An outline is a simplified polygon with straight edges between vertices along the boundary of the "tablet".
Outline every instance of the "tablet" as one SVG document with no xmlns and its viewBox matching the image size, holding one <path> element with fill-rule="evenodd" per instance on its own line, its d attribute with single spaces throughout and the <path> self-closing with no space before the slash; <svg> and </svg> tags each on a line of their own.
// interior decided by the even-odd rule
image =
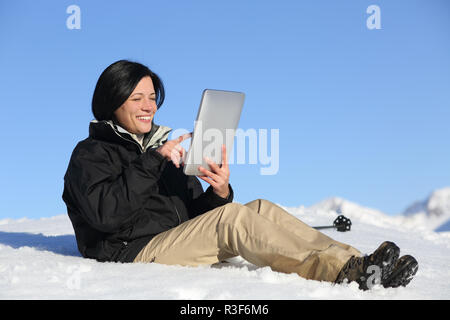
<svg viewBox="0 0 450 320">
<path fill-rule="evenodd" d="M 185 159 L 183 171 L 186 175 L 204 175 L 198 169 L 199 165 L 211 171 L 211 169 L 204 159 L 205 156 L 213 160 L 216 164 L 221 165 L 222 161 L 222 153 L 221 148 L 222 144 L 226 144 L 227 156 L 229 158 L 230 153 L 233 149 L 234 136 L 238 125 L 245 98 L 245 94 L 241 92 L 207 89 L 203 92 L 195 123 L 190 146 Z"/>
</svg>

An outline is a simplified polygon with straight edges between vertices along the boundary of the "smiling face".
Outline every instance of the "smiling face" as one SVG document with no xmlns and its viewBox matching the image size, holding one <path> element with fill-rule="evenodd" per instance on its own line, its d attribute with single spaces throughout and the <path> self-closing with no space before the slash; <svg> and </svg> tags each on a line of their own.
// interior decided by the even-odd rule
<svg viewBox="0 0 450 320">
<path fill-rule="evenodd" d="M 151 130 L 152 122 L 155 112 L 157 112 L 156 97 L 152 79 L 148 76 L 142 78 L 126 101 L 114 113 L 115 116 L 120 125 L 130 133 L 139 134 L 143 134 L 148 132 Z"/>
</svg>

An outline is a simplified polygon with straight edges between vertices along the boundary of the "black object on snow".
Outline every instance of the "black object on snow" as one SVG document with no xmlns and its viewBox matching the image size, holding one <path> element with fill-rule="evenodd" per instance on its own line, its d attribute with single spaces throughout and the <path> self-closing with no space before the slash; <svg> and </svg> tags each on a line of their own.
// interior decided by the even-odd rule
<svg viewBox="0 0 450 320">
<path fill-rule="evenodd" d="M 344 232 L 349 231 L 351 230 L 351 226 L 352 224 L 350 219 L 342 215 L 339 215 L 334 221 L 332 226 L 320 226 L 312 227 L 318 230 L 323 229 L 335 228 L 338 230 L 336 231 Z"/>
</svg>

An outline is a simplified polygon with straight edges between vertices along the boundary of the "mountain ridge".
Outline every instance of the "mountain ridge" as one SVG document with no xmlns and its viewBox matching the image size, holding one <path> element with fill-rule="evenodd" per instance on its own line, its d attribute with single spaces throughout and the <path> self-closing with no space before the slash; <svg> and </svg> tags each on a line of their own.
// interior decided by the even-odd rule
<svg viewBox="0 0 450 320">
<path fill-rule="evenodd" d="M 450 231 L 450 187 L 433 190 L 426 199 L 413 202 L 398 216 L 393 217 L 410 227 L 419 227 L 438 232 L 446 232 Z M 308 208 L 312 210 L 318 210 L 333 211 L 338 214 L 342 214 L 350 218 L 357 216 L 360 220 L 380 226 L 392 224 L 392 219 L 386 219 L 387 214 L 374 208 L 370 208 L 340 197 L 335 196 L 322 200 Z"/>
</svg>

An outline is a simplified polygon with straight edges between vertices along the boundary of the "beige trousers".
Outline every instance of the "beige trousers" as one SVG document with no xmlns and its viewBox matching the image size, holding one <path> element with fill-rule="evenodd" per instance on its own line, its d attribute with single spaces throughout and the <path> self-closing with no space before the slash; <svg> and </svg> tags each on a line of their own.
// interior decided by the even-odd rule
<svg viewBox="0 0 450 320">
<path fill-rule="evenodd" d="M 348 245 L 336 241 L 304 223 L 270 201 L 258 199 L 244 205 L 237 203 L 231 203 L 218 207 L 167 231 L 157 235 L 147 244 L 135 258 L 134 262 L 153 262 L 172 265 L 197 266 L 203 264 L 213 264 L 238 255 L 256 266 L 269 266 L 272 270 L 287 273 L 296 273 L 300 276 L 309 279 L 328 281 L 334 281 L 341 269 L 350 257 L 362 255 L 359 251 Z"/>
</svg>

